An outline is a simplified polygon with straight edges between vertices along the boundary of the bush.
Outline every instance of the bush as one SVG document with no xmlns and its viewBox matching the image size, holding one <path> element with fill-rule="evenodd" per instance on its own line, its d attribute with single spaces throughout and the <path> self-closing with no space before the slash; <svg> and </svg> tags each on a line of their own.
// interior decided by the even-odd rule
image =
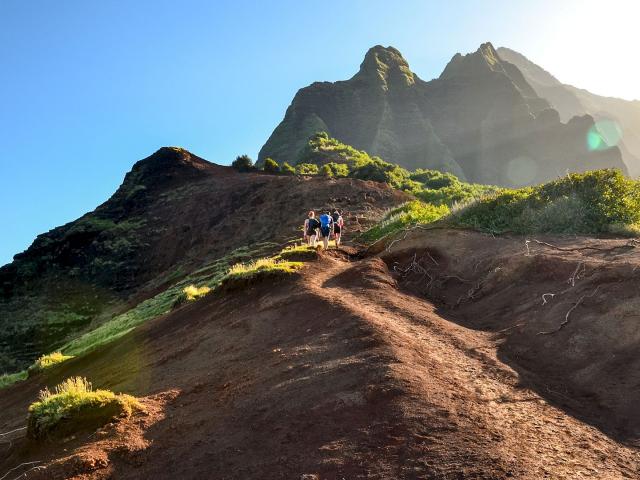
<svg viewBox="0 0 640 480">
<path fill-rule="evenodd" d="M 379 223 L 362 234 L 360 237 L 363 241 L 369 242 L 376 241 L 384 237 L 398 232 L 409 227 L 420 224 L 427 224 L 436 221 L 449 213 L 449 208 L 445 205 L 437 206 L 414 200 L 394 209 L 387 213 Z"/>
<path fill-rule="evenodd" d="M 577 174 L 572 174 L 552 182 L 538 186 L 512 190 L 504 190 L 492 196 L 479 200 L 463 209 L 455 215 L 455 221 L 459 224 L 497 233 L 507 232 L 522 233 L 540 232 L 559 233 L 593 233 L 616 232 L 623 230 L 632 232 L 640 222 L 640 184 L 636 181 L 625 178 L 623 174 L 616 170 L 606 169 Z"/>
<path fill-rule="evenodd" d="M 52 393 L 47 389 L 40 392 L 39 400 L 30 405 L 29 410 L 27 433 L 30 438 L 37 439 L 59 438 L 84 430 L 94 430 L 106 424 L 114 418 L 124 415 L 129 417 L 134 410 L 142 410 L 141 404 L 133 396 L 122 394 L 116 394 L 107 390 L 93 390 L 91 383 L 84 378 L 74 377 L 68 379 L 56 386 Z"/>
<path fill-rule="evenodd" d="M 322 175 L 328 177 L 332 177 L 334 176 L 333 172 L 331 168 L 328 164 L 324 164 L 321 169 Z"/>
<path fill-rule="evenodd" d="M 265 172 L 272 173 L 280 173 L 280 168 L 277 162 L 271 158 L 267 158 L 264 162 L 264 164 L 263 168 Z"/>
<path fill-rule="evenodd" d="M 41 372 L 47 369 L 52 367 L 57 364 L 58 364 L 75 357 L 72 355 L 65 355 L 58 351 L 47 355 L 43 355 L 38 359 L 29 367 L 28 371 L 29 375 Z"/>
<path fill-rule="evenodd" d="M 255 169 L 254 164 L 252 160 L 247 154 L 238 156 L 232 163 L 231 166 L 240 172 L 247 172 L 251 171 Z"/>
<path fill-rule="evenodd" d="M 285 162 L 282 166 L 281 168 L 281 172 L 287 175 L 294 175 L 296 172 L 294 168 L 289 163 Z"/>
<path fill-rule="evenodd" d="M 300 164 L 296 164 L 296 173 L 300 175 L 316 175 L 319 173 L 319 169 L 317 165 L 313 164 L 304 163 Z"/>
</svg>

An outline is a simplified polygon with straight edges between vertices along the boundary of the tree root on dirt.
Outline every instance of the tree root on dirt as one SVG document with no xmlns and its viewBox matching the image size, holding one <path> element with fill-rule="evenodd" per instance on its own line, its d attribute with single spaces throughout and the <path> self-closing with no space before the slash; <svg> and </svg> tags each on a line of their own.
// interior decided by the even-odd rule
<svg viewBox="0 0 640 480">
<path fill-rule="evenodd" d="M 590 294 L 586 294 L 581 296 L 567 312 L 565 316 L 565 320 L 554 330 L 544 331 L 538 332 L 538 335 L 547 335 L 551 334 L 556 333 L 564 328 L 570 321 L 570 316 L 573 311 L 583 302 L 585 298 L 589 298 L 594 296 L 600 288 L 599 284 L 594 291 Z"/>
<path fill-rule="evenodd" d="M 547 242 L 540 241 L 536 239 L 527 240 L 525 242 L 525 246 L 527 251 L 525 255 L 530 257 L 531 251 L 528 244 L 532 241 L 539 245 L 544 246 L 551 248 L 555 250 L 566 252 L 572 252 L 590 250 L 598 251 L 603 252 L 608 252 L 612 251 L 617 250 L 624 247 L 636 248 L 636 244 L 639 243 L 634 239 L 630 240 L 627 244 L 619 246 L 615 246 L 610 248 L 604 248 L 589 246 L 570 248 L 560 247 Z"/>
<path fill-rule="evenodd" d="M 42 463 L 42 461 L 33 461 L 31 462 L 26 462 L 19 465 L 11 469 L 7 472 L 1 477 L 0 476 L 0 480 L 4 480 L 13 472 L 19 469 L 20 468 L 28 466 Z M 37 468 L 41 468 L 42 467 L 38 465 L 36 466 L 31 468 L 27 470 L 14 479 L 15 480 L 27 474 L 28 472 L 33 470 Z"/>
</svg>

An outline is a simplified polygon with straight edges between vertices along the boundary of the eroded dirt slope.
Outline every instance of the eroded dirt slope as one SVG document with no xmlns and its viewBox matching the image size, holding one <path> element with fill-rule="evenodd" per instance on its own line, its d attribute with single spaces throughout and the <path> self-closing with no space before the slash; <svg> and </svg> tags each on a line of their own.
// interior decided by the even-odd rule
<svg viewBox="0 0 640 480">
<path fill-rule="evenodd" d="M 638 450 L 633 443 L 638 421 L 630 408 L 637 393 L 632 352 L 635 329 L 622 305 L 630 300 L 637 257 L 634 244 L 621 240 L 574 240 L 568 248 L 591 247 L 601 249 L 566 252 L 536 244 L 527 255 L 523 239 L 495 239 L 472 232 L 430 232 L 412 234 L 380 256 L 352 262 L 346 253 L 326 255 L 293 278 L 273 285 L 257 284 L 243 292 L 209 296 L 149 323 L 108 347 L 63 365 L 48 378 L 38 377 L 0 392 L 2 432 L 22 427 L 27 406 L 41 386 L 80 373 L 98 385 L 143 396 L 149 412 L 109 426 L 96 433 L 83 433 L 61 445 L 32 446 L 18 432 L 5 437 L 0 475 L 22 462 L 37 462 L 16 471 L 33 468 L 25 478 L 84 478 L 355 479 L 359 478 L 502 479 L 604 479 L 637 478 L 640 472 Z M 602 291 L 582 300 L 564 328 L 554 334 L 536 335 L 540 331 L 557 329 L 567 309 L 600 283 Z M 626 350 L 629 371 L 598 370 Z M 575 365 L 578 345 L 589 346 L 587 373 Z M 596 324 L 627 328 L 605 338 Z M 539 305 L 542 293 L 552 292 L 555 305 Z M 577 261 L 585 264 L 569 285 Z"/>
</svg>

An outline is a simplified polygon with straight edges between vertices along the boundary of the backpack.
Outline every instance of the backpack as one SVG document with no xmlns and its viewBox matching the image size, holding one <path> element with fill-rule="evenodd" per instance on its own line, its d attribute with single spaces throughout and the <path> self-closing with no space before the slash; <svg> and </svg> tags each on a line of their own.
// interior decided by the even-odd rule
<svg viewBox="0 0 640 480">
<path fill-rule="evenodd" d="M 309 218 L 307 227 L 308 231 L 312 231 L 318 228 L 319 228 L 320 225 L 317 219 L 315 218 Z"/>
<path fill-rule="evenodd" d="M 332 221 L 333 220 L 331 216 L 327 214 L 324 214 L 320 216 L 320 222 L 321 228 L 326 228 L 330 226 Z"/>
<path fill-rule="evenodd" d="M 336 212 L 335 211 L 332 215 L 333 221 L 335 224 L 338 224 L 341 216 Z"/>
</svg>

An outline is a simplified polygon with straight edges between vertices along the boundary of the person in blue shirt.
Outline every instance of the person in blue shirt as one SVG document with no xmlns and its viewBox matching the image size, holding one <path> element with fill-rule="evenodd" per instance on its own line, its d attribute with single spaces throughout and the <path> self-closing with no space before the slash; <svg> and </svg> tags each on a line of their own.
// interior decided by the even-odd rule
<svg viewBox="0 0 640 480">
<path fill-rule="evenodd" d="M 323 242 L 324 250 L 328 249 L 329 241 L 330 238 L 333 233 L 333 228 L 334 224 L 332 216 L 330 212 L 327 212 L 319 216 L 320 226 L 320 235 Z"/>
</svg>

